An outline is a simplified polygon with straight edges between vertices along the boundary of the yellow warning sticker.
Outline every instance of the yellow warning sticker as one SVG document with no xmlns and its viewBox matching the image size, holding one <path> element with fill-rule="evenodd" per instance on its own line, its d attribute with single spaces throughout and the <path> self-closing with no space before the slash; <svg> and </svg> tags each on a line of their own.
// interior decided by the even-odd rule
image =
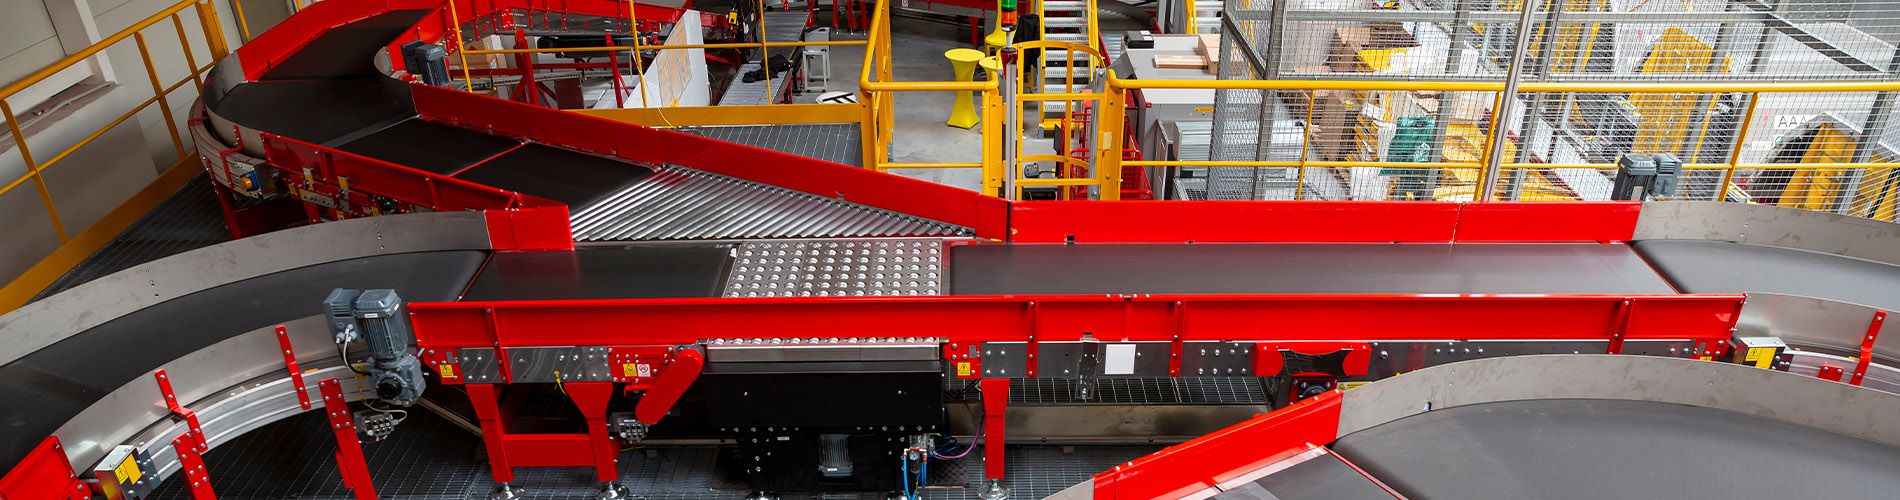
<svg viewBox="0 0 1900 500">
<path fill-rule="evenodd" d="M 1212 113 L 1215 109 L 1212 107 L 1195 107 L 1192 111 L 1196 113 Z"/>
<path fill-rule="evenodd" d="M 1354 382 L 1342 382 L 1338 384 L 1339 388 L 1344 391 L 1349 391 L 1368 384 L 1371 382 L 1363 381 L 1356 381 Z"/>
<path fill-rule="evenodd" d="M 128 455 L 123 462 L 114 469 L 114 474 L 122 484 L 137 483 L 142 476 L 142 472 L 135 459 L 135 455 Z"/>
<path fill-rule="evenodd" d="M 1753 362 L 1757 368 L 1770 368 L 1775 358 L 1775 349 L 1771 347 L 1759 347 L 1755 348 L 1750 348 L 1745 355 L 1744 362 Z"/>
<path fill-rule="evenodd" d="M 957 375 L 961 377 L 968 376 L 972 374 L 971 362 L 959 362 L 957 365 Z"/>
<path fill-rule="evenodd" d="M 623 374 L 622 378 L 633 378 L 637 376 L 638 368 L 636 363 L 622 363 Z"/>
<path fill-rule="evenodd" d="M 454 365 L 444 363 L 437 366 L 441 377 L 451 379 L 455 377 Z"/>
</svg>

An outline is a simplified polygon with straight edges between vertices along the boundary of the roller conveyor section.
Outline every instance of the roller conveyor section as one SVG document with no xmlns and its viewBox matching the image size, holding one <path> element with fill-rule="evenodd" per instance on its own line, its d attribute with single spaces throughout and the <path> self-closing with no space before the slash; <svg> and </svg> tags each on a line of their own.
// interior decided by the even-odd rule
<svg viewBox="0 0 1900 500">
<path fill-rule="evenodd" d="M 1672 293 L 1671 287 L 1624 244 L 1273 244 L 1130 245 L 981 245 L 953 247 L 951 254 L 952 291 L 958 294 L 1035 293 L 1068 294 L 1101 293 L 1574 293 Z"/>
<path fill-rule="evenodd" d="M 662 166 L 652 174 L 596 202 L 573 205 L 580 208 L 571 216 L 576 242 L 699 239 L 919 236 L 966 236 L 969 230 L 909 215 L 675 166 Z"/>
</svg>

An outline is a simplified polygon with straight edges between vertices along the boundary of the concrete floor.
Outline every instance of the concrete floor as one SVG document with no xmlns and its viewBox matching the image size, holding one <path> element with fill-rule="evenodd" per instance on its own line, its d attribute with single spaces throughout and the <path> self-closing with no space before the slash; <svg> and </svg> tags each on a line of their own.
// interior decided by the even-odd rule
<svg viewBox="0 0 1900 500">
<path fill-rule="evenodd" d="M 981 159 L 981 135 L 976 129 L 967 130 L 946 125 L 954 98 L 951 92 L 903 92 L 896 95 L 891 158 L 893 162 L 975 162 Z M 946 81 L 954 77 L 943 53 L 949 49 L 967 47 L 967 34 L 955 26 L 913 19 L 893 18 L 892 44 L 894 77 L 899 81 Z M 840 46 L 832 48 L 831 59 L 833 74 L 839 77 L 828 88 L 833 91 L 856 91 L 863 58 L 863 46 Z M 981 173 L 978 169 L 894 169 L 891 173 L 974 190 L 981 188 Z M 1026 139 L 1025 148 L 1031 154 L 1053 154 L 1051 142 L 1045 139 Z"/>
</svg>

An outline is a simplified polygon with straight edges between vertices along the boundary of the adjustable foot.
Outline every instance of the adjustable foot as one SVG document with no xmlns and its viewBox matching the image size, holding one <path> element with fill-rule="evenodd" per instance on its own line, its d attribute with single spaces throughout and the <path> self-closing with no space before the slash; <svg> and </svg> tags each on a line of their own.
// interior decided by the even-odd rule
<svg viewBox="0 0 1900 500">
<path fill-rule="evenodd" d="M 618 500 L 627 499 L 631 497 L 629 489 L 617 482 L 602 482 L 600 490 L 596 496 L 596 500 Z"/>
<path fill-rule="evenodd" d="M 990 479 L 979 497 L 985 500 L 1006 500 L 1009 496 L 1009 490 L 1002 483 L 1001 479 Z"/>
<path fill-rule="evenodd" d="M 779 497 L 768 492 L 762 491 L 755 491 L 746 497 L 746 500 L 779 500 Z"/>
<path fill-rule="evenodd" d="M 514 488 L 508 483 L 499 483 L 489 495 L 487 500 L 518 500 L 524 497 L 524 491 L 519 489 Z"/>
</svg>

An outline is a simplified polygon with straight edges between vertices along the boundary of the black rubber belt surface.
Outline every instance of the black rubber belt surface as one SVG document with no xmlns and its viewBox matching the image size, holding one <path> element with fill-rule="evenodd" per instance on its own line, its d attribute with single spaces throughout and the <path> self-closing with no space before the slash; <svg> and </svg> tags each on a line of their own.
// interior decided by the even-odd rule
<svg viewBox="0 0 1900 500">
<path fill-rule="evenodd" d="M 429 14 L 430 10 L 398 10 L 383 13 L 332 28 L 317 37 L 262 75 L 259 80 L 293 80 L 350 78 L 387 79 L 374 64 L 376 52 Z M 391 57 L 402 57 L 399 53 Z"/>
<path fill-rule="evenodd" d="M 654 247 L 619 249 L 589 249 L 560 252 L 519 252 L 497 253 L 474 281 L 463 300 L 553 300 L 576 299 L 709 297 L 719 296 L 729 262 L 729 249 L 724 246 Z"/>
<path fill-rule="evenodd" d="M 1900 449 L 1855 438 L 1734 412 L 1663 403 L 1608 400 L 1528 400 L 1463 406 L 1414 415 L 1345 436 L 1332 447 L 1363 470 L 1412 499 L 1645 499 L 1892 498 L 1900 485 Z"/>
<path fill-rule="evenodd" d="M 506 137 L 486 134 L 449 125 L 411 118 L 340 145 L 338 149 L 433 173 L 448 175 L 519 145 L 518 141 Z"/>
<path fill-rule="evenodd" d="M 1672 293 L 1672 288 L 1625 245 L 1593 244 L 1129 244 L 966 245 L 951 247 L 952 290 L 954 294 L 1237 293 Z"/>
<path fill-rule="evenodd" d="M 1806 296 L 1854 303 L 1890 310 L 1900 310 L 1900 266 L 1824 253 L 1753 244 L 1698 240 L 1650 240 L 1634 243 L 1635 248 L 1653 263 L 1659 272 L 1685 293 L 1738 293 L 1757 292 Z"/>
<path fill-rule="evenodd" d="M 614 192 L 653 172 L 640 165 L 539 144 L 528 144 L 469 169 L 455 177 L 480 184 L 514 191 L 563 203 L 577 210 Z"/>
<path fill-rule="evenodd" d="M 366 128 L 393 122 L 415 114 L 407 93 L 393 91 L 397 83 L 365 80 L 319 80 L 240 83 L 212 105 L 218 115 L 243 126 L 317 144 L 323 144 Z"/>
<path fill-rule="evenodd" d="M 0 443 L 0 470 L 9 469 L 39 442 L 84 409 L 129 382 L 150 376 L 151 371 L 177 358 L 246 332 L 322 313 L 322 300 L 334 288 L 394 288 L 407 301 L 452 301 L 480 266 L 486 251 L 455 251 L 384 255 L 323 264 L 271 274 L 186 295 L 119 317 L 0 367 Z"/>
</svg>

